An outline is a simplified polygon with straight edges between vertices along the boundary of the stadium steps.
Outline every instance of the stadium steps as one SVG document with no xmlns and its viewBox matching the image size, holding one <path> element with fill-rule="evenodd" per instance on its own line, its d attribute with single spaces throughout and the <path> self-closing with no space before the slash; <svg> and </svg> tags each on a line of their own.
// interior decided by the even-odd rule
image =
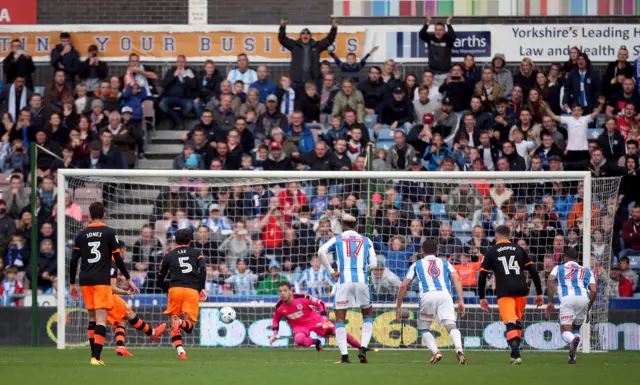
<svg viewBox="0 0 640 385">
<path fill-rule="evenodd" d="M 170 144 L 174 144 L 181 143 L 181 138 L 186 135 L 187 135 L 189 131 L 168 131 L 157 131 L 156 132 L 152 139 L 154 144 L 163 144 L 165 143 Z"/>
<path fill-rule="evenodd" d="M 153 212 L 153 204 L 128 204 L 118 203 L 109 208 L 109 217 L 116 219 L 148 219 Z"/>
<path fill-rule="evenodd" d="M 159 159 L 169 159 L 173 160 L 183 149 L 183 146 L 180 144 L 154 144 L 149 145 L 147 151 L 146 149 L 145 154 L 148 158 Z"/>
<path fill-rule="evenodd" d="M 138 169 L 155 169 L 172 170 L 173 159 L 179 154 L 175 154 L 172 159 L 157 159 L 149 157 L 149 159 L 139 160 L 138 163 Z"/>
</svg>

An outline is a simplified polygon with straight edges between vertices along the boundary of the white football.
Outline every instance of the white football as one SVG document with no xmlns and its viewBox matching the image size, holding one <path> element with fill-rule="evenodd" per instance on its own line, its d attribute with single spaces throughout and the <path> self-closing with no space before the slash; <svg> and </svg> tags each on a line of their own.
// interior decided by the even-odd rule
<svg viewBox="0 0 640 385">
<path fill-rule="evenodd" d="M 230 307 L 223 307 L 220 311 L 220 321 L 226 324 L 229 324 L 233 322 L 236 318 L 236 313 L 234 309 Z"/>
</svg>

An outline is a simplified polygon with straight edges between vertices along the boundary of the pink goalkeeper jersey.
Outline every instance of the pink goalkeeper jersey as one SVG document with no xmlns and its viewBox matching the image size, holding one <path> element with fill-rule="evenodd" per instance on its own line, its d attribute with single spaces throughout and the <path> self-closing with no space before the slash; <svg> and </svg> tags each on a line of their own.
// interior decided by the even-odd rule
<svg viewBox="0 0 640 385">
<path fill-rule="evenodd" d="M 315 310 L 318 309 L 322 314 L 326 313 L 326 308 L 324 302 L 309 295 L 295 293 L 292 301 L 289 305 L 281 300 L 276 304 L 276 309 L 273 318 L 271 327 L 276 335 L 281 318 L 285 318 L 292 329 L 307 327 L 311 328 L 316 326 L 324 321 L 323 317 Z"/>
</svg>

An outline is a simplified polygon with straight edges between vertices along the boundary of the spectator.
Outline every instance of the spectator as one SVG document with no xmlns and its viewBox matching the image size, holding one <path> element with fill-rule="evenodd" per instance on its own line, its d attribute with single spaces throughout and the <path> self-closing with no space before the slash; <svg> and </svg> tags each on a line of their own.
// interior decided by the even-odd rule
<svg viewBox="0 0 640 385">
<path fill-rule="evenodd" d="M 601 81 L 598 73 L 592 69 L 591 64 L 586 53 L 581 53 L 578 55 L 577 68 L 569 73 L 565 87 L 565 91 L 563 101 L 563 107 L 565 111 L 569 111 L 570 106 L 578 105 L 583 107 L 585 113 L 589 113 L 597 107 L 600 102 L 601 92 Z"/>
<path fill-rule="evenodd" d="M 535 88 L 536 84 L 537 72 L 534 62 L 529 58 L 525 57 L 520 64 L 519 72 L 513 76 L 513 80 L 514 84 L 520 85 L 523 95 L 528 96 L 531 89 Z"/>
<path fill-rule="evenodd" d="M 300 158 L 301 165 L 305 165 L 312 171 L 348 171 L 347 167 L 342 165 L 334 153 L 328 151 L 326 142 L 322 141 L 318 141 L 315 145 L 314 150 L 302 154 Z"/>
<path fill-rule="evenodd" d="M 508 140 L 510 131 L 513 126 L 517 124 L 515 114 L 508 107 L 508 102 L 503 98 L 495 100 L 495 110 L 492 114 L 494 135 L 498 140 L 503 141 Z"/>
<path fill-rule="evenodd" d="M 123 76 L 123 85 L 125 88 L 135 83 L 139 85 L 141 89 L 145 89 L 148 96 L 155 94 L 153 87 L 153 82 L 158 79 L 158 76 L 151 67 L 141 64 L 139 56 L 133 52 L 129 57 L 127 70 Z"/>
<path fill-rule="evenodd" d="M 54 74 L 54 81 L 46 86 L 44 92 L 44 105 L 48 110 L 53 112 L 62 113 L 62 101 L 70 97 L 73 98 L 73 90 L 70 85 L 65 83 L 65 72 L 61 70 L 56 70 Z"/>
<path fill-rule="evenodd" d="M 595 109 L 593 109 L 590 115 L 583 116 L 585 110 L 582 106 L 577 104 L 573 106 L 571 116 L 565 116 L 559 117 L 547 108 L 547 113 L 553 120 L 567 125 L 568 136 L 566 158 L 568 169 L 581 169 L 581 166 L 589 156 L 587 134 L 589 124 L 594 121 L 601 110 L 605 102 L 604 97 L 600 96 L 598 100 L 599 104 Z M 578 63 L 583 63 L 585 59 L 581 58 Z"/>
<path fill-rule="evenodd" d="M 508 141 L 503 143 L 502 148 L 503 155 L 508 159 L 509 163 L 509 171 L 527 171 L 527 164 L 526 160 L 519 155 L 515 150 L 515 146 L 513 142 Z"/>
<path fill-rule="evenodd" d="M 332 116 L 338 115 L 344 117 L 344 113 L 347 108 L 355 110 L 357 114 L 357 123 L 364 123 L 364 107 L 365 107 L 363 94 L 358 90 L 354 88 L 353 80 L 345 79 L 342 82 L 342 88 L 335 97 L 333 107 L 331 114 Z"/>
<path fill-rule="evenodd" d="M 210 215 L 202 221 L 202 225 L 206 226 L 211 230 L 211 236 L 212 240 L 220 242 L 233 233 L 233 229 L 226 215 L 223 215 L 220 205 L 216 203 L 212 203 L 209 207 L 209 211 Z"/>
<path fill-rule="evenodd" d="M 213 60 L 207 60 L 204 65 L 204 69 L 198 73 L 196 80 L 199 90 L 199 98 L 202 104 L 206 104 L 218 94 L 223 77 L 217 68 Z"/>
<path fill-rule="evenodd" d="M 415 92 L 418 87 L 417 80 L 416 76 L 412 73 L 407 73 L 403 84 L 402 87 L 405 91 L 407 98 L 410 101 L 414 100 L 414 98 Z"/>
<path fill-rule="evenodd" d="M 601 148 L 597 147 L 591 151 L 591 157 L 590 162 L 587 167 L 588 170 L 591 171 L 592 175 L 597 178 L 602 177 L 610 177 L 619 176 L 621 171 L 618 167 L 618 159 L 608 159 L 604 157 L 604 152 Z"/>
<path fill-rule="evenodd" d="M 497 227 L 505 223 L 505 216 L 503 212 L 500 208 L 495 206 L 492 197 L 487 196 L 482 199 L 482 207 L 473 213 L 474 233 L 475 231 L 475 226 L 481 226 L 482 230 L 486 231 L 489 236 L 493 236 Z M 482 251 L 481 254 L 485 254 Z"/>
<path fill-rule="evenodd" d="M 621 271 L 619 266 L 616 265 L 611 268 L 610 275 L 610 279 L 606 288 L 606 292 L 610 297 L 618 298 L 633 297 L 633 285 L 632 281 L 626 278 L 621 275 Z"/>
<path fill-rule="evenodd" d="M 447 205 L 447 213 L 452 220 L 471 220 L 476 210 L 482 207 L 482 197 L 478 190 L 471 185 L 466 183 L 461 183 L 448 194 Z"/>
<path fill-rule="evenodd" d="M 71 43 L 71 35 L 67 32 L 62 32 L 60 35 L 60 41 L 51 52 L 50 57 L 50 63 L 56 73 L 59 71 L 63 71 L 64 79 L 63 83 L 73 86 L 75 82 L 75 76 L 79 73 L 81 68 L 80 57 L 78 52 Z"/>
<path fill-rule="evenodd" d="M 411 169 L 411 159 L 417 156 L 415 149 L 411 145 L 406 142 L 406 136 L 404 132 L 400 130 L 396 130 L 394 133 L 394 144 L 389 151 L 386 162 L 386 168 L 393 170 L 402 170 L 407 171 Z"/>
<path fill-rule="evenodd" d="M 236 116 L 233 110 L 232 104 L 233 96 L 229 94 L 225 94 L 220 96 L 220 104 L 212 110 L 213 117 L 214 131 L 213 138 L 208 139 L 211 141 L 214 148 L 216 147 L 213 143 L 225 142 L 228 133 L 235 125 Z"/>
<path fill-rule="evenodd" d="M 564 154 L 563 152 L 553 140 L 553 137 L 551 133 L 547 131 L 543 131 L 541 135 L 542 137 L 542 144 L 536 149 L 532 153 L 540 157 L 542 161 L 542 164 L 545 170 L 548 170 L 550 165 L 550 158 L 555 156 L 556 157 L 562 158 Z"/>
<path fill-rule="evenodd" d="M 52 287 L 52 282 L 57 274 L 57 257 L 52 240 L 47 238 L 42 240 L 39 247 L 39 255 L 37 260 L 30 261 L 30 263 L 37 263 L 38 265 L 37 272 L 38 270 L 37 285 L 39 291 L 45 291 Z M 30 277 L 30 269 L 27 273 L 27 277 Z"/>
<path fill-rule="evenodd" d="M 236 266 L 235 273 L 230 277 L 225 279 L 225 283 L 231 285 L 235 295 L 243 296 L 256 295 L 255 286 L 258 280 L 258 276 L 248 269 L 247 263 L 245 259 L 238 259 L 235 265 Z"/>
<path fill-rule="evenodd" d="M 607 117 L 612 117 L 615 115 L 622 115 L 627 104 L 633 104 L 635 107 L 640 105 L 640 97 L 635 88 L 634 80 L 630 78 L 625 78 L 622 82 L 622 89 L 610 97 L 605 113 Z"/>
<path fill-rule="evenodd" d="M 639 277 L 635 271 L 630 268 L 630 264 L 629 257 L 625 256 L 621 256 L 619 260 L 619 265 L 621 276 L 631 281 L 633 291 L 637 290 Z"/>
<path fill-rule="evenodd" d="M 195 153 L 195 147 L 193 142 L 188 141 L 184 143 L 183 152 L 176 157 L 173 162 L 172 168 L 173 170 L 194 169 L 204 170 L 204 158 L 198 154 Z"/>
<path fill-rule="evenodd" d="M 504 87 L 494 79 L 493 69 L 486 67 L 482 71 L 481 81 L 475 82 L 475 95 L 481 98 L 483 111 L 491 113 L 495 110 L 496 101 L 503 100 L 505 93 Z"/>
<path fill-rule="evenodd" d="M 422 84 L 418 89 L 417 96 L 418 94 L 418 98 L 414 99 L 413 102 L 414 116 L 413 120 L 416 122 L 424 121 L 425 114 L 430 114 L 434 117 L 439 116 L 442 114 L 441 102 L 431 98 L 430 92 L 428 87 Z"/>
<path fill-rule="evenodd" d="M 238 115 L 244 117 L 249 109 L 253 109 L 257 115 L 265 114 L 266 108 L 264 104 L 260 100 L 260 94 L 257 88 L 250 88 L 247 95 L 247 99 L 245 103 L 240 106 Z"/>
<path fill-rule="evenodd" d="M 390 87 L 381 79 L 382 70 L 379 66 L 372 66 L 369 71 L 368 80 L 359 84 L 359 89 L 363 96 L 364 100 L 364 108 L 366 114 L 374 114 L 379 111 L 385 99 L 385 96 Z"/>
<path fill-rule="evenodd" d="M 603 76 L 602 87 L 602 93 L 606 99 L 610 100 L 611 96 L 621 91 L 621 87 L 625 79 L 631 79 L 634 75 L 634 69 L 632 64 L 628 62 L 629 53 L 626 46 L 621 46 L 618 52 L 616 60 L 609 63 Z"/>
<path fill-rule="evenodd" d="M 296 89 L 293 89 L 290 75 L 286 74 L 282 74 L 280 78 L 280 85 L 276 91 L 276 96 L 278 96 L 278 100 L 279 106 L 281 112 L 288 117 L 290 117 L 294 110 L 295 110 L 298 96 Z M 304 92 L 301 89 L 300 92 Z"/>
<path fill-rule="evenodd" d="M 18 39 L 11 40 L 11 49 L 6 57 L 3 61 L 4 80 L 6 84 L 13 84 L 16 78 L 20 77 L 24 78 L 27 89 L 33 91 L 33 84 L 32 75 L 36 70 L 32 57 L 24 48 L 20 40 Z"/>
<path fill-rule="evenodd" d="M 569 51 L 569 59 L 568 61 L 564 63 L 562 71 L 564 76 L 566 77 L 570 72 L 578 68 L 578 63 L 580 52 L 579 48 L 577 47 L 572 47 Z"/>
<path fill-rule="evenodd" d="M 170 68 L 167 72 L 163 80 L 163 95 L 158 106 L 171 120 L 174 126 L 178 126 L 182 124 L 182 119 L 173 111 L 174 107 L 180 107 L 180 112 L 185 118 L 193 108 L 199 118 L 202 113 L 202 108 L 199 97 L 199 88 L 193 70 L 187 66 L 186 56 L 180 54 L 176 61 L 176 66 Z"/>
<path fill-rule="evenodd" d="M 428 96 L 430 100 L 434 100 L 435 102 L 439 103 L 443 100 L 443 95 L 439 91 L 439 85 L 434 85 L 434 80 L 435 74 L 433 70 L 429 69 L 425 69 L 423 73 L 423 81 L 421 85 L 425 86 L 428 90 Z M 414 100 L 418 100 L 420 97 L 418 93 L 414 94 Z"/>
<path fill-rule="evenodd" d="M 625 107 L 623 111 L 622 115 L 617 117 L 617 130 L 621 132 L 622 135 L 627 143 L 634 138 L 631 137 L 631 128 L 638 124 L 635 119 L 636 113 L 636 108 L 634 104 L 628 103 Z"/>
<path fill-rule="evenodd" d="M 395 87 L 392 92 L 392 97 L 385 100 L 380 108 L 378 115 L 378 125 L 376 125 L 376 129 L 380 129 L 382 124 L 390 126 L 391 130 L 399 129 L 406 133 L 413 127 L 414 112 L 411 100 L 405 96 L 405 90 L 401 87 Z"/>
<path fill-rule="evenodd" d="M 545 130 L 552 134 L 553 141 L 563 152 L 566 148 L 566 141 L 565 136 L 568 132 L 564 128 L 562 132 L 558 129 L 556 122 L 549 116 L 543 116 L 542 121 L 542 130 L 545 131 Z"/>
<path fill-rule="evenodd" d="M 349 78 L 353 81 L 354 85 L 358 85 L 361 70 L 365 67 L 366 61 L 372 53 L 378 50 L 378 46 L 374 46 L 358 63 L 355 53 L 351 52 L 347 53 L 347 62 L 345 63 L 340 61 L 340 59 L 336 56 L 334 51 L 329 51 L 330 56 L 334 59 L 336 66 L 341 70 L 343 79 L 345 78 Z"/>
<path fill-rule="evenodd" d="M 560 65 L 556 64 L 552 64 L 548 77 L 548 88 L 547 97 L 545 101 L 549 102 L 550 107 L 557 115 L 562 113 L 561 99 L 561 95 L 564 90 L 565 78 L 560 75 L 562 75 Z"/>
<path fill-rule="evenodd" d="M 431 144 L 427 146 L 424 152 L 422 164 L 429 171 L 435 171 L 439 168 L 442 161 L 447 157 L 451 157 L 451 152 L 447 144 L 443 140 L 442 135 L 435 133 L 432 139 Z"/>
<path fill-rule="evenodd" d="M 438 248 L 438 255 L 445 255 L 451 258 L 456 258 L 456 255 L 461 253 L 464 251 L 464 247 L 462 243 L 459 239 L 454 237 L 452 231 L 450 222 L 442 222 L 439 227 Z"/>
<path fill-rule="evenodd" d="M 164 254 L 162 245 L 158 238 L 153 236 L 153 228 L 149 225 L 145 225 L 141 228 L 140 237 L 134 244 L 132 251 L 132 261 L 134 270 L 141 272 L 145 272 L 149 271 L 154 272 L 161 261 Z"/>
<path fill-rule="evenodd" d="M 398 86 L 402 86 L 402 75 L 397 66 L 396 62 L 392 59 L 389 59 L 384 62 L 381 73 L 381 77 L 382 81 L 386 83 L 389 89 L 392 89 Z"/>
<path fill-rule="evenodd" d="M 487 169 L 487 170 L 492 171 L 498 168 L 496 166 L 498 159 L 501 155 L 499 144 L 494 138 L 490 137 L 489 133 L 485 131 L 481 131 L 478 136 L 479 142 L 477 147 L 479 151 L 479 155 Z"/>
<path fill-rule="evenodd" d="M 385 263 L 394 274 L 405 274 L 412 263 L 410 259 L 413 254 L 418 250 L 420 238 L 418 237 L 406 239 L 402 236 L 395 236 L 389 237 L 388 244 L 383 242 L 383 238 L 378 235 L 377 236 L 374 231 L 374 236 L 373 240 L 376 247 L 383 254 Z"/>
<path fill-rule="evenodd" d="M 472 236 L 466 246 L 467 250 L 465 250 L 466 253 L 471 255 L 473 260 L 481 260 L 488 250 L 492 242 L 486 238 L 483 223 L 478 223 L 473 225 Z M 496 219 L 493 218 L 493 209 L 490 215 L 484 215 L 485 205 L 487 199 L 486 196 L 483 200 L 483 207 L 481 210 L 480 217 L 476 222 L 476 214 L 478 211 L 475 212 L 473 221 L 474 223 L 487 221 L 488 222 L 493 220 L 497 221 L 498 213 L 502 212 L 496 209 Z M 491 205 L 493 208 L 493 203 L 491 200 Z"/>
<path fill-rule="evenodd" d="M 145 89 L 140 87 L 138 84 L 134 83 L 134 84 L 127 86 L 121 96 L 121 101 L 120 105 L 123 109 L 127 107 L 131 109 L 131 119 L 139 124 L 142 124 L 143 116 L 143 103 L 147 98 L 148 96 Z"/>
<path fill-rule="evenodd" d="M 319 41 L 313 40 L 309 28 L 304 28 L 300 34 L 299 39 L 294 40 L 286 36 L 286 26 L 289 20 L 283 19 L 281 22 L 278 36 L 278 40 L 281 45 L 291 52 L 290 72 L 295 89 L 301 89 L 303 84 L 308 81 L 314 81 L 320 77 L 320 55 L 334 43 L 337 34 L 338 20 L 334 18 L 332 22 L 332 27 L 328 35 L 323 39 Z"/>
<path fill-rule="evenodd" d="M 276 260 L 272 260 L 269 264 L 269 274 L 266 275 L 264 279 L 258 283 L 257 292 L 258 295 L 278 295 L 278 286 L 282 283 L 289 281 L 285 276 L 281 274 L 281 269 L 280 265 Z"/>
<path fill-rule="evenodd" d="M 515 115 L 519 117 L 524 106 L 525 102 L 523 95 L 522 87 L 517 84 L 512 87 L 512 92 L 509 101 L 508 108 L 513 111 Z"/>
<path fill-rule="evenodd" d="M 105 157 L 105 161 L 104 168 L 115 169 L 127 169 L 127 164 L 125 158 L 122 153 L 118 147 L 112 145 L 113 140 L 114 136 L 112 132 L 108 129 L 103 129 L 100 134 L 101 148 L 101 152 Z"/>
<path fill-rule="evenodd" d="M 108 66 L 106 62 L 101 61 L 98 55 L 98 47 L 93 44 L 88 47 L 88 57 L 84 62 L 80 63 L 79 70 L 79 79 L 86 85 L 87 89 L 91 94 L 100 88 L 100 80 L 108 78 Z"/>
<path fill-rule="evenodd" d="M 476 119 L 476 127 L 481 130 L 489 130 L 493 127 L 493 123 L 491 120 L 492 116 L 490 112 L 483 112 L 482 102 L 481 98 L 476 96 L 472 96 L 470 100 L 470 110 L 474 115 Z"/>
<path fill-rule="evenodd" d="M 249 85 L 249 89 L 254 88 L 259 91 L 259 99 L 260 103 L 265 103 L 268 96 L 276 92 L 276 85 L 268 80 L 268 74 L 269 76 L 268 68 L 263 65 L 259 65 L 256 74 L 258 79 Z"/>
<path fill-rule="evenodd" d="M 442 23 L 436 23 L 435 30 L 433 34 L 427 32 L 432 20 L 430 15 L 426 14 L 426 23 L 419 33 L 419 38 L 425 42 L 428 46 L 428 56 L 429 68 L 436 73 L 435 84 L 443 84 L 451 67 L 451 62 L 452 50 L 456 39 L 456 35 L 451 25 L 452 20 L 452 16 L 449 16 L 446 21 L 446 26 Z"/>
<path fill-rule="evenodd" d="M 218 247 L 218 251 L 225 254 L 224 263 L 231 266 L 236 265 L 236 262 L 240 259 L 244 259 L 248 257 L 252 249 L 252 243 L 251 238 L 243 222 L 236 222 L 232 233 Z"/>
<path fill-rule="evenodd" d="M 7 205 L 4 199 L 0 199 L 0 251 L 3 251 L 0 255 L 4 255 L 4 252 L 7 248 L 7 246 L 16 232 L 16 221 L 8 215 L 7 210 Z M 28 219 L 31 219 L 30 214 Z M 7 264 L 4 265 L 7 266 Z"/>
<path fill-rule="evenodd" d="M 12 121 L 18 121 L 20 111 L 27 106 L 27 102 L 31 99 L 32 95 L 31 91 L 25 86 L 25 77 L 17 76 L 10 87 L 6 88 L 2 93 L 2 106 L 3 110 L 8 111 Z"/>
<path fill-rule="evenodd" d="M 493 58 L 491 63 L 491 67 L 494 73 L 494 77 L 496 81 L 504 87 L 504 96 L 506 99 L 510 99 L 512 95 L 513 83 L 513 77 L 510 71 L 506 68 L 506 64 L 505 55 L 501 53 L 496 53 Z"/>
<path fill-rule="evenodd" d="M 496 182 L 489 192 L 489 195 L 493 201 L 495 205 L 499 208 L 501 208 L 511 200 L 513 196 L 513 191 L 505 186 L 505 184 L 501 182 Z"/>
<path fill-rule="evenodd" d="M 280 201 L 277 196 L 271 196 L 269 199 L 268 208 L 261 216 L 260 220 L 258 222 L 257 227 L 261 234 L 260 236 L 266 249 L 273 250 L 281 246 L 283 242 L 284 232 L 287 227 L 284 221 L 284 215 L 279 211 Z"/>
<path fill-rule="evenodd" d="M 258 140 L 263 140 L 272 136 L 272 131 L 276 128 L 287 129 L 289 124 L 288 121 L 287 116 L 280 112 L 277 107 L 278 105 L 278 97 L 272 94 L 267 97 L 266 104 L 266 112 L 258 116 L 256 123 L 255 134 L 255 138 Z"/>
<path fill-rule="evenodd" d="M 237 56 L 237 67 L 229 72 L 226 78 L 229 81 L 234 84 L 239 80 L 243 82 L 244 92 L 248 92 L 250 85 L 258 80 L 258 76 L 255 70 L 249 68 L 249 63 L 248 56 L 244 53 L 242 53 Z"/>
<path fill-rule="evenodd" d="M 276 170 L 281 171 L 294 170 L 294 166 L 291 160 L 286 156 L 282 150 L 281 144 L 276 141 L 272 141 L 270 145 L 270 150 L 269 155 L 263 166 L 265 171 L 269 171 Z"/>
<path fill-rule="evenodd" d="M 399 277 L 387 268 L 384 261 L 378 261 L 378 264 L 372 269 L 371 282 L 372 293 L 377 296 L 394 296 L 397 292 L 402 282 Z"/>
<path fill-rule="evenodd" d="M 333 147 L 336 140 L 346 138 L 348 134 L 348 127 L 343 122 L 339 115 L 331 116 L 331 124 L 328 129 L 326 133 L 322 134 L 322 139 L 331 147 Z M 345 116 L 347 113 L 345 110 Z"/>
<path fill-rule="evenodd" d="M 290 124 L 288 130 L 285 134 L 287 141 L 291 141 L 297 145 L 299 154 L 303 155 L 313 150 L 315 143 L 314 137 L 310 130 L 303 121 L 303 116 L 301 111 L 295 111 L 292 115 Z"/>
<path fill-rule="evenodd" d="M 317 91 L 320 97 L 321 123 L 326 125 L 327 121 L 326 115 L 330 115 L 333 108 L 334 101 L 335 97 L 340 90 L 338 86 L 335 83 L 335 75 L 330 73 L 323 75 L 322 82 Z M 365 100 L 365 109 L 366 107 L 366 98 Z"/>
<path fill-rule="evenodd" d="M 469 108 L 471 98 L 474 92 L 473 85 L 467 82 L 462 75 L 462 70 L 460 64 L 455 64 L 451 67 L 450 76 L 446 80 L 446 82 L 439 87 L 439 92 L 451 100 L 455 112 L 461 112 Z"/>
<path fill-rule="evenodd" d="M 482 80 L 483 73 L 483 69 L 477 67 L 474 56 L 471 54 L 467 54 L 464 59 L 461 65 L 463 71 L 463 75 L 468 82 L 475 86 L 477 84 Z"/>
<path fill-rule="evenodd" d="M 616 129 L 617 123 L 615 117 L 607 117 L 605 125 L 605 131 L 598 137 L 597 142 L 602 150 L 607 161 L 609 161 L 617 165 L 624 156 L 626 152 L 624 136 Z"/>
<path fill-rule="evenodd" d="M 49 139 L 47 132 L 43 129 L 39 129 L 36 133 L 36 139 L 35 144 L 39 145 L 45 148 L 50 151 L 39 154 L 37 161 L 37 167 L 40 172 L 39 175 L 47 174 L 51 168 L 55 159 L 62 156 L 61 146 L 56 142 Z"/>
<path fill-rule="evenodd" d="M 30 194 L 23 187 L 22 177 L 19 174 L 15 174 L 10 177 L 10 187 L 2 193 L 2 197 L 7 203 L 6 211 L 9 216 L 15 219 L 19 218 L 23 209 L 29 205 L 30 199 Z"/>
<path fill-rule="evenodd" d="M 29 102 L 30 111 L 31 113 L 31 124 L 37 127 L 43 127 L 49 119 L 50 113 L 51 115 L 51 110 L 43 105 L 43 99 L 42 95 L 37 94 L 33 94 Z"/>
<path fill-rule="evenodd" d="M 320 98 L 317 93 L 317 87 L 315 82 L 310 81 L 305 83 L 304 91 L 297 99 L 298 107 L 303 114 L 304 120 L 307 123 L 313 123 L 315 124 L 320 122 L 320 116 L 321 112 L 320 107 Z"/>
</svg>

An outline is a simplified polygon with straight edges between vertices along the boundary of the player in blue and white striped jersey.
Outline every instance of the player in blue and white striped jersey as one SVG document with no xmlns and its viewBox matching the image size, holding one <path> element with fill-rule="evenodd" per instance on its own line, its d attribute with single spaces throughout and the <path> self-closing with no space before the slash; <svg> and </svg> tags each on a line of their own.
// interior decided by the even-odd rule
<svg viewBox="0 0 640 385">
<path fill-rule="evenodd" d="M 402 313 L 402 302 L 412 281 L 417 278 L 419 283 L 420 293 L 418 325 L 418 329 L 426 346 L 432 351 L 433 355 L 429 362 L 435 364 L 441 360 L 442 356 L 436 344 L 435 339 L 429 328 L 436 316 L 441 324 L 447 329 L 454 343 L 456 354 L 459 364 L 467 364 L 468 362 L 462 348 L 462 339 L 460 331 L 456 327 L 456 318 L 451 291 L 452 280 L 458 297 L 458 310 L 460 317 L 464 315 L 465 309 L 463 299 L 462 283 L 456 271 L 449 262 L 437 257 L 438 245 L 435 240 L 426 240 L 422 246 L 423 257 L 412 264 L 405 279 L 402 284 L 398 293 L 396 313 L 396 321 L 401 323 Z"/>
<path fill-rule="evenodd" d="M 247 55 L 242 53 L 237 56 L 237 61 L 238 67 L 230 71 L 227 76 L 227 80 L 229 80 L 233 86 L 237 80 L 241 80 L 244 84 L 244 92 L 248 93 L 249 88 L 250 84 L 251 84 L 258 80 L 257 72 L 249 67 L 249 61 Z"/>
<path fill-rule="evenodd" d="M 295 283 L 295 291 L 299 293 L 305 292 L 314 296 L 325 296 L 327 293 L 327 287 L 332 287 L 331 294 L 335 293 L 335 283 L 326 269 L 322 266 L 318 257 L 314 256 L 311 260 L 311 267 L 302 272 Z M 306 286 L 304 290 L 300 289 L 304 286 Z"/>
<path fill-rule="evenodd" d="M 547 284 L 548 304 L 546 310 L 546 314 L 549 319 L 555 307 L 553 303 L 557 284 L 560 298 L 560 305 L 559 318 L 563 340 L 569 344 L 569 364 L 576 364 L 576 353 L 581 339 L 580 334 L 580 328 L 585 321 L 589 323 L 589 312 L 596 299 L 597 294 L 594 275 L 588 267 L 578 265 L 578 252 L 572 248 L 567 248 L 564 257 L 564 264 L 555 266 L 549 276 Z"/>
<path fill-rule="evenodd" d="M 361 363 L 368 363 L 366 354 L 373 330 L 371 294 L 368 282 L 368 274 L 367 270 L 377 266 L 377 260 L 372 241 L 356 232 L 357 220 L 352 215 L 343 214 L 342 225 L 343 233 L 334 237 L 320 247 L 318 255 L 322 264 L 329 273 L 338 283 L 335 291 L 334 304 L 336 323 L 336 340 L 342 356 L 338 363 L 349 363 L 345 322 L 347 310 L 351 308 L 359 308 L 362 313 L 364 322 L 362 328 L 361 346 L 358 356 Z M 328 254 L 334 253 L 334 259 L 337 263 L 338 271 L 334 271 L 329 263 Z"/>
</svg>

